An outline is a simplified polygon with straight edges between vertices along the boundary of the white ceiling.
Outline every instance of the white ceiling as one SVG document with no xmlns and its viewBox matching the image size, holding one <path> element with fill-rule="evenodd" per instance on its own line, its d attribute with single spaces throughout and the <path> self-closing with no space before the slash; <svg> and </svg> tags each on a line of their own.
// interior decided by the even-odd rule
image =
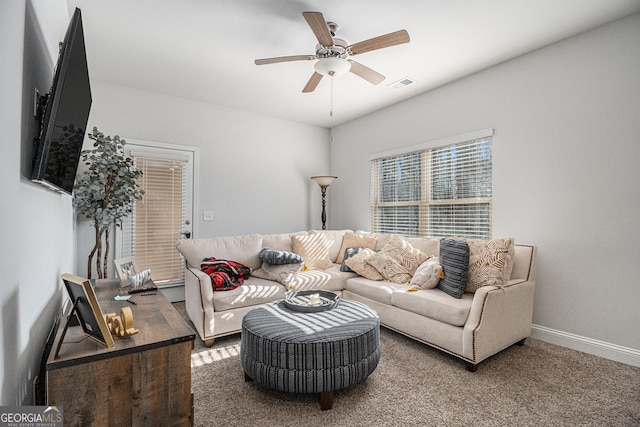
<svg viewBox="0 0 640 427">
<path fill-rule="evenodd" d="M 253 0 L 67 0 L 70 14 L 76 6 L 82 10 L 91 80 L 100 80 L 326 127 L 340 124 L 483 69 L 640 10 L 640 0 Z M 256 66 L 253 59 L 280 56 L 314 54 L 317 41 L 302 15 L 302 11 L 318 11 L 341 27 L 336 35 L 350 44 L 405 28 L 411 37 L 410 43 L 356 55 L 354 59 L 386 76 L 382 83 L 375 86 L 351 73 L 333 78 L 333 118 L 329 114 L 332 103 L 331 79 L 325 76 L 314 93 L 301 93 L 302 89 L 312 74 L 314 61 L 302 61 Z M 388 86 L 405 76 L 414 79 L 417 83 L 399 90 Z"/>
</svg>

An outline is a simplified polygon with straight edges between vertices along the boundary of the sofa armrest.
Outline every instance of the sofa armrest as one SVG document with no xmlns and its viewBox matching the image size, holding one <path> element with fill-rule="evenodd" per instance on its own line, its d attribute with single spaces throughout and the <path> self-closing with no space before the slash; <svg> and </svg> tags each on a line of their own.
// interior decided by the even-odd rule
<svg viewBox="0 0 640 427">
<path fill-rule="evenodd" d="M 521 340 L 529 336 L 531 332 L 531 327 L 535 285 L 535 280 L 521 280 L 517 281 L 511 281 L 503 287 L 487 286 L 476 290 L 468 318 L 463 330 L 463 356 L 475 364 Z"/>
<path fill-rule="evenodd" d="M 214 319 L 213 294 L 213 290 L 210 277 L 199 269 L 185 266 L 185 307 L 187 312 L 202 340 L 204 341 L 212 338 L 214 329 L 213 325 Z"/>
</svg>

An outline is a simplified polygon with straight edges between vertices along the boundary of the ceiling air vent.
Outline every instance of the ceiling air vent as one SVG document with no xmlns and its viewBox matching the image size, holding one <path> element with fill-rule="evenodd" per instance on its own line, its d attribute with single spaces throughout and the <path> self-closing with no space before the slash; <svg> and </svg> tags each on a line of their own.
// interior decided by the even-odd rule
<svg viewBox="0 0 640 427">
<path fill-rule="evenodd" d="M 404 77 L 399 80 L 395 82 L 390 84 L 389 86 L 394 88 L 397 89 L 401 89 L 413 84 L 417 81 L 409 77 Z"/>
</svg>

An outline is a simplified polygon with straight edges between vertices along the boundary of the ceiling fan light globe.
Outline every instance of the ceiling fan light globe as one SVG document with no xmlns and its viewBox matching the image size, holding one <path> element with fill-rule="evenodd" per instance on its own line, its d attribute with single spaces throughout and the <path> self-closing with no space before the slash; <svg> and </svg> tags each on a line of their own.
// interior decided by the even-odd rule
<svg viewBox="0 0 640 427">
<path fill-rule="evenodd" d="M 351 63 L 345 59 L 339 58 L 324 58 L 317 61 L 314 67 L 317 72 L 325 76 L 338 76 L 346 73 L 350 71 L 351 67 Z"/>
</svg>

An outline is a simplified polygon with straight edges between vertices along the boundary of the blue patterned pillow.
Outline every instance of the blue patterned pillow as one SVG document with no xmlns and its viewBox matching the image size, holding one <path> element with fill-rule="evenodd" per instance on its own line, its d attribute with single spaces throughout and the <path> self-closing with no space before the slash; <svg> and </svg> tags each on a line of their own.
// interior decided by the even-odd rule
<svg viewBox="0 0 640 427">
<path fill-rule="evenodd" d="M 439 251 L 440 263 L 443 269 L 444 276 L 438 284 L 438 288 L 454 298 L 461 298 L 465 290 L 468 272 L 470 251 L 469 246 L 466 242 L 446 238 L 440 240 L 440 247 Z"/>
<path fill-rule="evenodd" d="M 275 265 L 294 264 L 303 262 L 303 258 L 299 255 L 291 252 L 283 251 L 276 250 L 268 248 L 263 248 L 258 255 L 261 261 L 270 264 Z"/>
</svg>

